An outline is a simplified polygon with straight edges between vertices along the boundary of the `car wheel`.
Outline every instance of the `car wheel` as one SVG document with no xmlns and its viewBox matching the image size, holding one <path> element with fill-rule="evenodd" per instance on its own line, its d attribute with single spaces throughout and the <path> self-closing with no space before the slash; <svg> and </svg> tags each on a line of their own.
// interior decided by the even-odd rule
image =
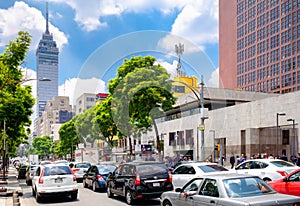
<svg viewBox="0 0 300 206">
<path fill-rule="evenodd" d="M 93 182 L 92 189 L 95 193 L 97 191 L 96 182 Z"/>
<path fill-rule="evenodd" d="M 167 200 L 166 199 L 163 203 L 163 206 L 172 206 L 172 204 Z"/>
<path fill-rule="evenodd" d="M 86 188 L 89 186 L 87 184 L 84 178 L 83 181 L 83 187 Z"/>
<path fill-rule="evenodd" d="M 107 195 L 110 199 L 111 198 L 115 195 L 111 192 L 111 188 L 110 183 L 107 187 Z"/>
<path fill-rule="evenodd" d="M 71 199 L 73 200 L 77 200 L 77 193 L 73 194 L 71 194 Z"/>
<path fill-rule="evenodd" d="M 35 193 L 35 191 L 32 187 L 32 196 L 33 196 L 37 195 Z"/>
<path fill-rule="evenodd" d="M 36 191 L 35 195 L 36 201 L 37 203 L 41 202 L 41 198 Z"/>
<path fill-rule="evenodd" d="M 126 193 L 126 201 L 128 205 L 132 205 L 134 201 L 132 195 L 131 191 L 129 190 L 127 190 Z"/>
</svg>

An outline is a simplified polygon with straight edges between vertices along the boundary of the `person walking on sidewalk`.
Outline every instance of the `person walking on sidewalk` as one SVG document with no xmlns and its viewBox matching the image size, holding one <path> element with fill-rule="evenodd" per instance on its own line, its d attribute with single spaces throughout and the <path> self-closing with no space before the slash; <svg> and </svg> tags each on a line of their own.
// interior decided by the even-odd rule
<svg viewBox="0 0 300 206">
<path fill-rule="evenodd" d="M 235 157 L 233 153 L 231 153 L 230 159 L 231 169 L 235 168 L 234 167 L 235 161 Z"/>
</svg>

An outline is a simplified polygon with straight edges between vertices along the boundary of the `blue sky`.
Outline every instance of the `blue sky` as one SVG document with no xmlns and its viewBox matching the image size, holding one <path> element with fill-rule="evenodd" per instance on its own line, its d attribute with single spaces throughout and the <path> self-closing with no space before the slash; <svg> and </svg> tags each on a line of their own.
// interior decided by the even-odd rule
<svg viewBox="0 0 300 206">
<path fill-rule="evenodd" d="M 188 75 L 203 75 L 206 85 L 216 87 L 218 86 L 218 0 L 112 0 L 91 0 L 87 1 L 75 0 L 48 0 L 50 28 L 49 29 L 58 45 L 60 50 L 59 63 L 59 95 L 66 95 L 74 98 L 84 92 L 104 92 L 107 80 L 115 75 L 117 67 L 122 64 L 123 58 L 135 55 L 152 55 L 156 57 L 158 63 L 162 64 L 174 76 L 177 63 L 177 58 L 175 52 L 175 44 L 184 43 L 185 50 L 182 56 L 183 68 Z M 2 51 L 9 40 L 15 39 L 19 30 L 28 31 L 32 36 L 32 44 L 24 65 L 28 76 L 34 77 L 36 68 L 35 50 L 45 28 L 45 13 L 46 4 L 44 0 L 33 0 L 19 1 L 5 0 L 0 2 L 0 51 Z M 74 84 L 82 88 L 74 91 Z"/>
</svg>

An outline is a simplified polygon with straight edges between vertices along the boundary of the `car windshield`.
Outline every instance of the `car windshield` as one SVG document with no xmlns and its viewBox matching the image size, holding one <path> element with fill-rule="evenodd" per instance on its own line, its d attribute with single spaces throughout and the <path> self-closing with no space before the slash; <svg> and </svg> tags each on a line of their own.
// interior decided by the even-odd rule
<svg viewBox="0 0 300 206">
<path fill-rule="evenodd" d="M 148 164 L 144 165 L 141 165 L 137 166 L 137 172 L 141 175 L 151 175 L 166 174 L 168 171 L 168 169 L 165 164 Z"/>
<path fill-rule="evenodd" d="M 261 179 L 257 177 L 240 177 L 242 178 L 227 179 L 223 180 L 224 186 L 225 186 L 228 197 L 235 198 L 241 197 L 258 196 L 268 194 L 276 193 L 266 182 Z"/>
<path fill-rule="evenodd" d="M 75 163 L 75 168 L 88 168 L 92 165 L 89 163 L 77 163 L 76 165 Z"/>
<path fill-rule="evenodd" d="M 44 175 L 44 176 L 59 175 L 67 175 L 72 174 L 68 166 L 60 166 L 52 165 L 54 166 L 46 167 L 45 166 Z"/>
<path fill-rule="evenodd" d="M 213 165 L 203 165 L 197 166 L 205 173 L 213 172 L 222 171 L 228 171 L 228 169 L 220 165 L 215 164 L 217 165 L 211 164 Z"/>
<path fill-rule="evenodd" d="M 113 172 L 117 167 L 114 165 L 98 165 L 97 168 L 98 166 L 98 170 L 100 174 L 108 174 L 109 172 Z"/>
<path fill-rule="evenodd" d="M 283 161 L 272 161 L 271 164 L 275 165 L 277 167 L 295 167 L 295 165 L 289 162 Z"/>
</svg>

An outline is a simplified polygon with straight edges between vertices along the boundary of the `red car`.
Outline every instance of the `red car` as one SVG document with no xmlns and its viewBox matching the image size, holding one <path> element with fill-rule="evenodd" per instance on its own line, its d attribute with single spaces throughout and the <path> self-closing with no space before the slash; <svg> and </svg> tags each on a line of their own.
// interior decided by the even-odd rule
<svg viewBox="0 0 300 206">
<path fill-rule="evenodd" d="M 300 169 L 298 169 L 290 173 L 285 177 L 281 179 L 267 182 L 268 184 L 278 192 L 280 193 L 298 196 L 300 196 Z"/>
</svg>

